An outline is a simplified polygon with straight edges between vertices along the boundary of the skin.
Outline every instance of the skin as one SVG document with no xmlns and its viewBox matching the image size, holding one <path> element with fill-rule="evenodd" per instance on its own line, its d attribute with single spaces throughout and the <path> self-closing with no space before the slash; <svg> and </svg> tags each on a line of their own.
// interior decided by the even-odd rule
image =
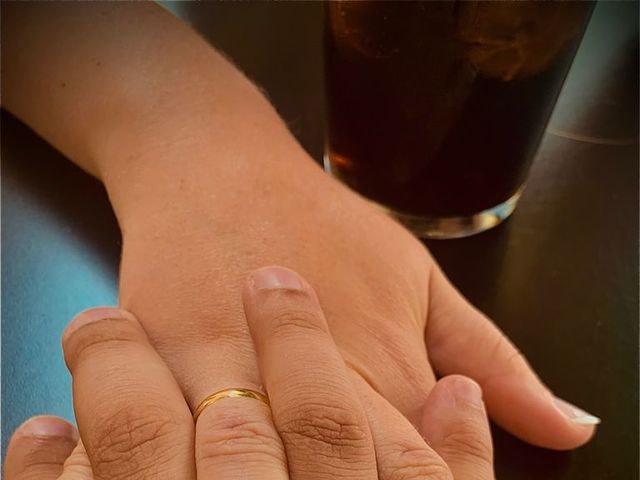
<svg viewBox="0 0 640 480">
<path fill-rule="evenodd" d="M 9 2 L 2 5 L 2 39 L 3 105 L 81 167 L 104 182 L 123 234 L 119 304 L 138 319 L 150 344 L 168 368 L 188 408 L 192 410 L 210 393 L 232 386 L 259 389 L 263 383 L 254 346 L 245 318 L 240 294 L 247 274 L 262 265 L 279 264 L 295 269 L 314 286 L 338 351 L 355 383 L 364 382 L 420 429 L 425 401 L 436 386 L 435 375 L 466 374 L 481 385 L 489 414 L 497 423 L 525 441 L 548 448 L 569 449 L 582 445 L 594 434 L 594 422 L 583 412 L 561 407 L 505 336 L 455 290 L 420 242 L 369 203 L 324 174 L 299 145 L 259 90 L 222 56 L 177 19 L 150 3 L 103 4 L 89 3 L 20 4 Z M 85 442 L 94 470 L 106 461 L 95 454 L 110 448 Z M 195 429 L 196 445 L 207 437 Z M 217 457 L 220 452 L 207 450 L 206 457 Z M 141 410 L 139 422 L 149 421 Z"/>
<path fill-rule="evenodd" d="M 35 417 L 19 428 L 9 443 L 5 465 L 6 480 L 87 480 L 135 478 L 213 478 L 238 479 L 257 478 L 269 480 L 342 478 L 387 480 L 420 478 L 472 480 L 489 480 L 493 478 L 491 436 L 479 385 L 464 376 L 450 376 L 438 381 L 426 402 L 423 423 L 428 444 L 399 412 L 346 367 L 334 343 L 316 295 L 307 282 L 292 271 L 278 267 L 266 267 L 252 273 L 244 287 L 243 300 L 247 321 L 258 355 L 259 366 L 270 400 L 270 408 L 256 399 L 226 398 L 207 407 L 198 419 L 195 430 L 206 429 L 207 440 L 195 446 L 196 473 L 192 464 L 193 454 L 179 438 L 193 435 L 193 425 L 186 403 L 168 369 L 150 346 L 139 322 L 128 312 L 113 308 L 94 309 L 80 314 L 70 325 L 63 338 L 65 357 L 73 376 L 75 405 L 80 431 L 87 448 L 86 452 L 73 426 L 56 417 Z M 109 463 L 90 463 L 91 451 L 104 448 L 99 438 L 135 438 L 136 448 L 124 449 L 125 443 L 99 454 L 109 458 Z M 130 412 L 123 423 L 122 414 L 131 408 L 129 398 L 136 398 L 135 409 L 153 411 L 162 428 L 162 434 L 147 439 L 144 431 L 156 427 L 150 423 L 139 423 L 137 412 Z M 131 433 L 123 429 L 124 423 L 137 425 Z M 153 458 L 140 453 L 152 449 Z"/>
<path fill-rule="evenodd" d="M 223 399 L 204 409 L 196 424 L 196 431 L 206 424 L 206 441 L 195 446 L 195 471 L 191 449 L 185 449 L 193 435 L 193 425 L 186 403 L 169 371 L 151 347 L 138 321 L 127 311 L 103 308 L 83 312 L 71 323 L 63 338 L 64 355 L 73 377 L 75 408 L 84 444 L 77 444 L 77 433 L 71 425 L 54 417 L 38 417 L 19 428 L 9 444 L 5 472 L 7 480 L 24 480 L 29 478 L 69 480 L 133 478 L 129 474 L 135 465 L 135 478 L 212 478 L 239 479 L 254 478 L 284 480 L 289 478 L 316 480 L 335 478 L 392 480 L 398 478 L 467 479 L 493 479 L 491 437 L 479 385 L 467 378 L 455 375 L 441 380 L 428 398 L 426 408 L 436 421 L 423 418 L 430 446 L 401 414 L 346 367 L 331 337 L 328 326 L 313 288 L 293 271 L 278 267 L 267 267 L 251 274 L 243 292 L 245 314 L 257 352 L 260 370 L 270 399 L 270 407 L 250 398 Z M 152 411 L 163 433 L 148 439 L 145 431 L 156 426 L 139 422 L 137 411 Z M 117 447 L 104 451 L 104 437 L 121 439 Z M 447 465 L 437 451 L 447 454 L 455 450 Z M 110 460 L 102 463 L 89 462 L 98 455 Z M 144 450 L 153 450 L 153 459 L 140 453 Z M 136 448 L 123 449 L 131 438 Z M 123 430 L 125 424 L 135 425 L 135 429 Z M 482 445 L 481 451 L 469 446 Z"/>
</svg>

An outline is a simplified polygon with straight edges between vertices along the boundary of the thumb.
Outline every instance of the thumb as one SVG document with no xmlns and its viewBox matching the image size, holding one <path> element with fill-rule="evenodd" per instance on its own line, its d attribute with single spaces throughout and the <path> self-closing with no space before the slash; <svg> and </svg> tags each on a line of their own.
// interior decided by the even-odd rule
<svg viewBox="0 0 640 480">
<path fill-rule="evenodd" d="M 17 429 L 12 437 L 8 447 L 4 467 L 5 480 L 89 480 L 93 478 L 86 454 L 78 440 L 77 429 L 61 418 L 50 416 L 38 416 L 30 419 Z"/>
<path fill-rule="evenodd" d="M 424 407 L 421 429 L 423 435 L 431 447 L 440 455 L 450 468 L 456 480 L 494 480 L 493 463 L 493 448 L 488 420 L 483 401 L 481 388 L 476 382 L 466 377 L 458 375 L 450 375 L 438 381 L 428 397 Z"/>
<path fill-rule="evenodd" d="M 426 333 L 426 342 L 430 360 L 435 370 L 441 375 L 460 374 L 473 378 L 481 384 L 489 414 L 496 423 L 518 437 L 532 444 L 542 447 L 563 450 L 575 448 L 584 444 L 591 438 L 600 419 L 554 396 L 540 380 L 522 355 L 500 330 L 487 318 L 470 304 L 450 283 L 439 268 L 435 266 L 430 287 L 430 310 Z"/>
</svg>

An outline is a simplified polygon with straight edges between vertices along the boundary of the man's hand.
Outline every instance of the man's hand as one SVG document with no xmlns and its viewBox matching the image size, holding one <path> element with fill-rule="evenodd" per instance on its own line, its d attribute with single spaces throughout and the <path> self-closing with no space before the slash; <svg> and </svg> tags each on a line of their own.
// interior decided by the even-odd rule
<svg viewBox="0 0 640 480">
<path fill-rule="evenodd" d="M 74 405 L 83 443 L 78 443 L 76 429 L 56 417 L 37 417 L 20 427 L 10 442 L 5 468 L 6 480 L 44 480 L 191 479 L 200 478 L 298 480 L 430 478 L 441 480 L 489 480 L 493 479 L 491 436 L 479 386 L 465 377 L 449 376 L 437 383 L 426 402 L 422 423 L 429 445 L 401 414 L 345 365 L 334 344 L 315 292 L 305 280 L 290 270 L 270 266 L 253 273 L 244 289 L 244 306 L 270 406 L 251 398 L 224 398 L 204 408 L 194 425 L 183 397 L 168 370 L 150 346 L 142 328 L 128 311 L 103 308 L 83 312 L 72 323 L 63 337 L 65 357 L 73 377 Z"/>
<path fill-rule="evenodd" d="M 476 384 L 469 379 L 459 376 L 452 376 L 441 379 L 433 389 L 425 405 L 425 421 L 428 442 L 447 465 L 448 470 L 440 467 L 442 475 L 451 475 L 454 480 L 493 480 L 492 447 L 488 421 L 480 398 L 475 392 L 481 393 Z M 4 465 L 5 480 L 96 480 L 92 470 L 90 460 L 82 443 L 78 441 L 78 432 L 71 424 L 58 417 L 41 416 L 31 418 L 18 428 L 10 440 Z M 403 424 L 404 418 L 388 409 L 382 399 L 378 397 L 377 406 L 387 414 L 392 413 L 386 423 L 396 422 L 391 428 L 397 428 L 402 433 L 410 433 Z M 387 442 L 387 447 L 391 453 L 389 460 L 399 460 L 409 452 L 406 444 L 395 445 Z M 388 476 L 410 473 L 408 464 L 404 471 L 390 468 L 380 474 Z M 246 459 L 235 458 L 235 467 L 243 471 Z M 412 434 L 408 437 L 418 443 L 419 451 L 429 449 Z M 438 465 L 431 463 L 423 467 L 432 475 Z M 385 423 L 383 416 L 371 420 Z M 369 405 L 368 408 L 375 409 L 376 405 Z M 246 475 L 242 480 L 251 480 Z M 255 477 L 262 480 L 266 477 Z"/>
</svg>

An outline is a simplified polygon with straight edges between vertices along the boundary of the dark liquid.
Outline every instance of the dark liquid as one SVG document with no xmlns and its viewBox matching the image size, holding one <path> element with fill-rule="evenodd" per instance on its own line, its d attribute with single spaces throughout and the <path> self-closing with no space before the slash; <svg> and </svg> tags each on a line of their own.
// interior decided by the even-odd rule
<svg viewBox="0 0 640 480">
<path fill-rule="evenodd" d="M 328 153 L 333 173 L 363 195 L 401 212 L 433 216 L 470 215 L 500 204 L 516 193 L 521 186 L 573 57 L 592 5 L 582 2 L 450 2 L 330 2 L 327 9 L 326 50 L 326 68 L 328 115 Z"/>
</svg>

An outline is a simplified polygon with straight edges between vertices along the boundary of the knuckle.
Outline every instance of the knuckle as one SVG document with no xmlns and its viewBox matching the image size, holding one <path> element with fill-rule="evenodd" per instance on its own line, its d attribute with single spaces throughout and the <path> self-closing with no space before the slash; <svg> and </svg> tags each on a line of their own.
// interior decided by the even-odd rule
<svg viewBox="0 0 640 480">
<path fill-rule="evenodd" d="M 180 420 L 174 417 L 163 406 L 149 405 L 128 405 L 110 412 L 97 420 L 96 428 L 87 443 L 87 449 L 90 453 L 94 473 L 98 478 L 127 479 L 136 471 L 137 478 L 148 478 L 140 475 L 147 475 L 152 479 L 154 472 L 170 461 L 172 448 L 180 438 Z"/>
<path fill-rule="evenodd" d="M 427 478 L 431 480 L 453 480 L 453 477 L 449 469 L 440 457 L 439 457 L 424 444 L 397 444 L 389 446 L 387 451 L 381 455 L 379 465 L 380 477 L 389 480 L 421 480 Z"/>
<path fill-rule="evenodd" d="M 515 372 L 520 372 L 524 370 L 528 369 L 528 362 L 524 354 L 516 347 L 508 342 L 512 349 L 507 358 L 507 361 L 511 366 Z"/>
<path fill-rule="evenodd" d="M 274 459 L 283 464 L 286 463 L 286 459 L 283 446 L 275 430 L 268 422 L 267 418 L 252 417 L 244 411 L 229 408 L 216 412 L 215 416 L 211 415 L 204 416 L 198 421 L 196 451 L 196 460 L 201 465 L 215 463 L 222 457 L 227 461 L 245 461 L 250 458 L 263 457 L 267 459 Z"/>
<path fill-rule="evenodd" d="M 142 343 L 144 340 L 144 334 L 139 326 L 133 320 L 126 318 L 104 318 L 87 324 L 73 330 L 69 334 L 65 333 L 62 343 L 66 362 L 72 368 L 84 355 L 91 355 L 94 351 L 116 349 L 124 344 L 131 343 Z"/>
<path fill-rule="evenodd" d="M 334 405 L 307 403 L 305 404 L 297 404 L 291 413 L 282 415 L 279 430 L 285 444 L 307 451 L 318 452 L 323 455 L 340 458 L 360 458 L 370 453 L 370 437 L 366 421 L 363 417 L 347 405 Z"/>
<path fill-rule="evenodd" d="M 298 337 L 302 332 L 306 335 L 311 334 L 326 334 L 323 324 L 320 320 L 318 313 L 308 310 L 297 308 L 299 309 L 288 309 L 275 313 L 272 319 L 271 326 L 271 333 L 274 337 L 288 339 L 292 337 Z"/>
<path fill-rule="evenodd" d="M 494 336 L 492 341 L 493 345 L 489 349 L 489 358 L 501 368 L 488 376 L 486 380 L 490 380 L 496 377 L 501 377 L 505 375 L 518 374 L 529 371 L 528 363 L 523 353 L 506 337 L 502 333 L 496 332 L 491 327 L 489 336 Z"/>
<path fill-rule="evenodd" d="M 443 438 L 438 449 L 446 458 L 456 460 L 463 460 L 468 461 L 474 459 L 479 463 L 492 463 L 493 453 L 491 442 L 479 435 L 475 430 L 473 425 L 469 425 L 463 424 L 458 427 L 458 430 L 450 433 Z"/>
</svg>

